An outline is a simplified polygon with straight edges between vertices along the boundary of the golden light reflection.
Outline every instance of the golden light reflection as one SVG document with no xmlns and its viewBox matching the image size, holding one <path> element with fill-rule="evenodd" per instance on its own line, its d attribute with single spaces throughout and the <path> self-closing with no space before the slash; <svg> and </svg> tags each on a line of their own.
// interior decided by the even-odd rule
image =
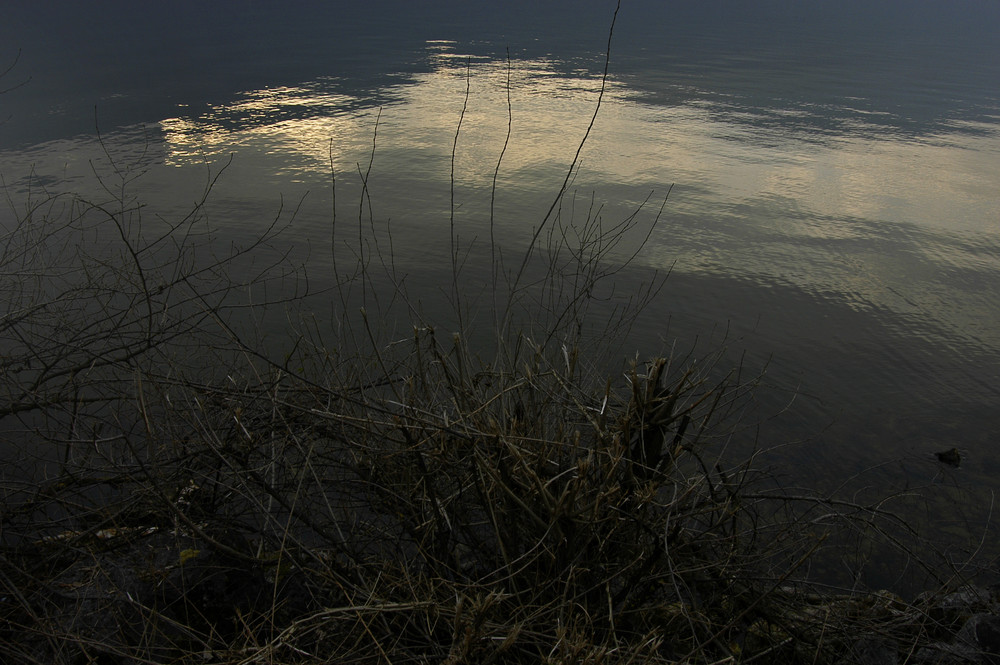
<svg viewBox="0 0 1000 665">
<path fill-rule="evenodd" d="M 196 118 L 171 118 L 161 121 L 160 125 L 165 135 L 166 164 L 176 166 L 198 164 L 222 154 L 263 148 L 293 160 L 301 171 L 329 172 L 328 145 L 331 140 L 338 146 L 359 148 L 371 142 L 371 126 L 366 121 L 371 111 L 344 111 L 354 108 L 360 101 L 345 94 L 319 91 L 302 87 L 282 87 L 245 93 L 243 101 L 223 107 L 217 107 Z"/>
<path fill-rule="evenodd" d="M 265 149 L 301 171 L 325 176 L 330 168 L 328 148 L 332 139 L 335 167 L 350 170 L 371 151 L 377 110 L 361 99 L 308 87 L 287 87 L 248 92 L 239 103 L 216 108 L 196 118 L 172 118 L 163 121 L 169 164 L 201 163 L 205 158 L 245 149 Z M 402 153 L 423 152 L 449 158 L 461 114 L 468 81 L 470 90 L 456 157 L 462 164 L 461 177 L 475 179 L 477 174 L 491 173 L 506 137 L 506 99 L 507 69 L 504 63 L 478 63 L 466 72 L 467 55 L 436 52 L 432 60 L 438 67 L 391 91 L 393 100 L 382 111 L 377 140 L 385 149 Z M 523 61 L 513 64 L 510 83 L 515 126 L 503 165 L 513 171 L 546 165 L 550 162 L 567 163 L 587 124 L 601 82 L 567 78 L 549 70 L 550 63 Z"/>
<path fill-rule="evenodd" d="M 680 270 L 769 275 L 811 288 L 855 293 L 860 301 L 888 303 L 915 302 L 894 286 L 934 281 L 926 267 L 970 260 L 952 245 L 916 242 L 915 250 L 936 254 L 925 263 L 888 261 L 877 251 L 851 253 L 842 243 L 873 242 L 873 228 L 885 223 L 929 234 L 996 238 L 1000 228 L 1000 201 L 994 186 L 1000 139 L 992 126 L 941 136 L 873 139 L 861 110 L 851 118 L 860 127 L 806 137 L 781 123 L 800 123 L 811 113 L 803 108 L 771 111 L 770 124 L 756 122 L 758 110 L 727 107 L 724 113 L 706 101 L 671 105 L 645 103 L 621 79 L 610 79 L 597 120 L 581 156 L 582 170 L 573 183 L 583 191 L 612 192 L 623 210 L 675 183 L 667 214 L 677 221 L 658 237 L 644 259 L 662 268 L 681 258 Z M 213 108 L 198 117 L 163 120 L 168 164 L 199 163 L 231 152 L 293 180 L 326 182 L 331 171 L 354 173 L 368 161 L 375 140 L 381 172 L 403 181 L 416 179 L 447 189 L 456 130 L 461 129 L 455 153 L 455 183 L 467 192 L 489 191 L 508 133 L 508 94 L 511 131 L 497 185 L 512 198 L 557 190 L 592 117 L 601 90 L 601 79 L 542 60 L 496 61 L 458 53 L 454 41 L 431 41 L 425 47 L 430 69 L 380 90 L 377 97 L 389 100 L 378 110 L 367 93 L 351 96 L 334 80 L 247 92 L 239 102 Z M 991 271 L 998 270 L 996 253 L 976 259 Z"/>
<path fill-rule="evenodd" d="M 956 136 L 948 136 L 949 143 L 842 138 L 822 143 L 797 141 L 778 130 L 760 130 L 751 123 L 724 122 L 701 106 L 655 106 L 632 101 L 627 85 L 612 79 L 583 157 L 585 181 L 596 187 L 622 183 L 643 191 L 675 183 L 697 187 L 731 203 L 767 197 L 807 202 L 811 220 L 856 218 L 885 220 L 950 231 L 995 232 L 1000 230 L 1000 200 L 995 195 L 994 168 L 1000 142 L 995 133 L 969 140 L 968 150 L 955 146 Z M 553 179 L 569 164 L 597 103 L 600 79 L 559 72 L 550 61 L 532 60 L 506 62 L 486 61 L 453 51 L 455 43 L 442 40 L 427 44 L 433 69 L 391 89 L 391 101 L 382 111 L 377 142 L 388 151 L 447 163 L 461 116 L 456 175 L 467 185 L 480 186 L 490 182 L 506 137 L 509 88 L 512 130 L 501 173 L 508 181 L 550 174 Z M 246 93 L 240 102 L 215 108 L 196 118 L 164 119 L 168 164 L 201 163 L 205 157 L 232 152 L 263 151 L 284 169 L 305 178 L 328 176 L 332 141 L 334 168 L 353 171 L 371 150 L 377 110 L 369 102 L 315 82 L 308 86 L 270 88 Z M 850 225 L 796 224 L 793 220 L 783 233 L 835 239 L 851 236 Z M 803 110 L 787 110 L 786 116 L 802 115 Z"/>
</svg>

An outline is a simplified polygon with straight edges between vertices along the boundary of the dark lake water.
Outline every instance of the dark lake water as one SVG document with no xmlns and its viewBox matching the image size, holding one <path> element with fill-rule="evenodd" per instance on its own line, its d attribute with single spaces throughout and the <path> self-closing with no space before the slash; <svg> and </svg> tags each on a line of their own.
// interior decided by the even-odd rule
<svg viewBox="0 0 1000 665">
<path fill-rule="evenodd" d="M 734 357 L 767 370 L 761 404 L 778 415 L 760 430 L 762 447 L 782 446 L 765 460 L 786 484 L 822 489 L 930 487 L 943 493 L 924 506 L 931 519 L 969 527 L 974 541 L 987 533 L 993 495 L 1000 483 L 1000 4 L 994 2 L 734 3 L 624 1 L 614 29 L 606 93 L 571 187 L 581 211 L 595 198 L 606 221 L 622 219 L 649 197 L 642 214 L 651 219 L 671 185 L 669 200 L 645 247 L 615 286 L 626 293 L 655 271 L 672 271 L 664 288 L 625 338 L 610 340 L 627 357 L 645 357 L 673 346 L 728 346 Z M 233 160 L 212 196 L 211 221 L 222 235 L 247 236 L 270 222 L 281 200 L 303 202 L 287 239 L 322 274 L 329 271 L 331 162 L 344 217 L 357 216 L 359 165 L 367 168 L 377 127 L 377 147 L 369 181 L 374 219 L 391 223 L 396 269 L 411 276 L 431 319 L 448 286 L 451 152 L 461 117 L 455 160 L 456 227 L 475 258 L 489 234 L 490 184 L 507 134 L 509 89 L 511 133 L 497 181 L 494 229 L 510 252 L 523 248 L 564 178 L 597 104 L 614 2 L 569 3 L 401 3 L 244 3 L 237 11 L 207 3 L 175 3 L 156 9 L 143 3 L 70 4 L 7 9 L 0 30 L 0 69 L 18 59 L 0 86 L 0 149 L 0 171 L 12 196 L 41 185 L 51 192 L 95 190 L 91 164 L 104 160 L 95 127 L 113 154 L 144 154 L 137 194 L 165 217 L 185 211 L 205 186 L 206 170 Z M 959 470 L 937 464 L 931 452 L 956 446 L 967 458 Z M 490 270 L 472 259 L 462 273 L 470 285 L 488 282 Z"/>
</svg>

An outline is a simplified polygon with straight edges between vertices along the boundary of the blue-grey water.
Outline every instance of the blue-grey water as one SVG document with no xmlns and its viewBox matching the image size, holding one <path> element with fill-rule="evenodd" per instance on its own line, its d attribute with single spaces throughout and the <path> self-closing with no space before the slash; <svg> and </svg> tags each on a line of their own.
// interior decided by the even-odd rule
<svg viewBox="0 0 1000 665">
<path fill-rule="evenodd" d="M 607 90 L 570 189 L 583 216 L 593 196 L 607 221 L 622 219 L 648 198 L 641 219 L 649 221 L 672 185 L 662 217 L 630 269 L 616 276 L 618 290 L 628 292 L 655 271 L 671 271 L 665 286 L 626 338 L 613 340 L 626 357 L 677 347 L 729 345 L 731 356 L 767 370 L 760 402 L 775 416 L 759 430 L 761 447 L 783 446 L 767 460 L 785 484 L 823 488 L 948 486 L 947 511 L 979 537 L 989 532 L 990 505 L 1000 474 L 1000 4 L 994 2 L 658 2 L 623 0 L 613 35 Z M 86 193 L 96 189 L 92 168 L 107 161 L 96 132 L 115 156 L 142 155 L 137 194 L 165 217 L 182 213 L 201 194 L 208 175 L 233 159 L 211 197 L 210 220 L 217 233 L 243 239 L 269 223 L 283 201 L 302 204 L 285 239 L 321 268 L 330 257 L 331 166 L 337 177 L 338 215 L 357 218 L 360 176 L 376 150 L 369 180 L 373 219 L 391 227 L 396 271 L 410 276 L 431 319 L 450 288 L 450 156 L 461 118 L 455 161 L 456 226 L 474 258 L 488 237 L 491 186 L 510 123 L 511 132 L 497 180 L 493 231 L 511 254 L 524 246 L 563 180 L 597 104 L 614 2 L 588 2 L 438 3 L 245 3 L 237 9 L 212 3 L 59 3 L 7 8 L 0 31 L 0 70 L 17 60 L 0 85 L 0 173 L 15 199 L 30 187 Z M 966 458 L 960 470 L 941 466 L 931 452 L 956 446 Z M 468 261 L 461 278 L 472 285 L 489 280 L 488 262 Z"/>
</svg>

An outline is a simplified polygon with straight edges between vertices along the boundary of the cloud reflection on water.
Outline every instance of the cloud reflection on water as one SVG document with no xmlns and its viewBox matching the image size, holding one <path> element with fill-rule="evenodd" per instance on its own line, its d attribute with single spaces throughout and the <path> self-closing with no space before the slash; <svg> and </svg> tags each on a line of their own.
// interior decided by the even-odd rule
<svg viewBox="0 0 1000 665">
<path fill-rule="evenodd" d="M 624 214 L 653 191 L 676 185 L 667 213 L 672 221 L 654 239 L 646 260 L 658 266 L 766 281 L 774 278 L 820 292 L 842 292 L 846 300 L 898 310 L 923 309 L 926 317 L 943 321 L 993 320 L 1000 301 L 955 280 L 955 269 L 976 272 L 995 284 L 1000 274 L 995 252 L 1000 210 L 992 176 L 1000 149 L 997 127 L 981 121 L 953 121 L 956 131 L 913 138 L 912 133 L 891 131 L 892 117 L 860 99 L 845 98 L 838 109 L 811 108 L 790 101 L 788 107 L 749 107 L 747 100 L 731 96 L 715 101 L 698 94 L 682 104 L 663 104 L 636 94 L 625 79 L 612 78 L 574 186 L 610 200 L 606 214 Z M 462 122 L 456 155 L 456 182 L 463 202 L 482 205 L 506 137 L 508 88 L 513 127 L 498 181 L 498 200 L 510 226 L 536 223 L 541 202 L 558 188 L 597 102 L 601 79 L 551 60 L 491 60 L 458 52 L 454 41 L 436 40 L 427 43 L 429 71 L 405 76 L 374 100 L 345 93 L 336 78 L 246 92 L 234 103 L 211 107 L 201 115 L 162 120 L 167 164 L 182 166 L 230 152 L 270 170 L 273 181 L 327 182 L 331 163 L 338 173 L 352 173 L 369 160 L 379 105 L 377 173 L 384 182 L 396 180 L 443 207 L 456 128 Z M 400 194 L 401 201 L 384 200 L 383 213 L 396 219 L 414 214 L 412 195 Z M 985 253 L 969 254 L 969 247 L 985 248 Z M 816 119 L 834 118 L 827 127 Z M 949 298 L 928 295 L 951 291 Z"/>
</svg>

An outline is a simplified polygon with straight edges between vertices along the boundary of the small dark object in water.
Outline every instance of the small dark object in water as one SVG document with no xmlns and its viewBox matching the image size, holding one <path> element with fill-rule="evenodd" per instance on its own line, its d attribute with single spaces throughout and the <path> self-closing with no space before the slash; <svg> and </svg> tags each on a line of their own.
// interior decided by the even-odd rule
<svg viewBox="0 0 1000 665">
<path fill-rule="evenodd" d="M 961 460 L 961 456 L 957 448 L 952 448 L 948 450 L 935 453 L 936 458 L 943 463 L 955 467 L 960 466 Z"/>
</svg>

